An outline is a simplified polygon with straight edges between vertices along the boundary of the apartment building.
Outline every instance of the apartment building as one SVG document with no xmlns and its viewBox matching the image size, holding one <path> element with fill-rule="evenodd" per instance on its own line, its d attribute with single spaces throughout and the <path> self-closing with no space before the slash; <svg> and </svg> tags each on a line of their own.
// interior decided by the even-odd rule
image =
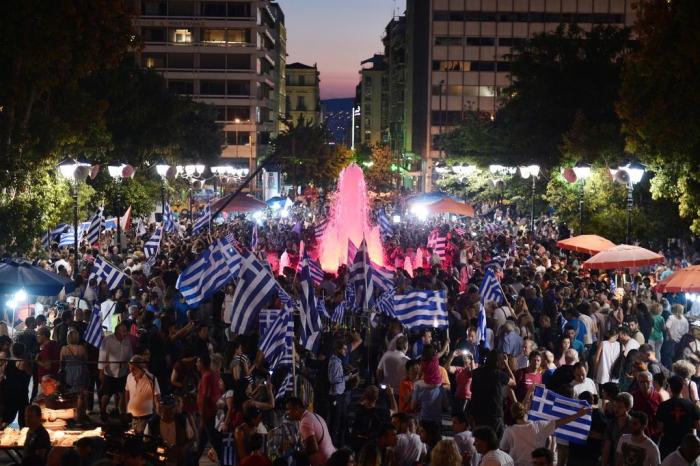
<svg viewBox="0 0 700 466">
<path fill-rule="evenodd" d="M 422 160 L 421 172 L 423 189 L 431 191 L 434 161 L 443 156 L 436 146 L 436 137 L 452 130 L 461 123 L 465 110 L 475 110 L 492 113 L 497 112 L 499 93 L 510 84 L 509 64 L 505 59 L 513 46 L 538 33 L 553 31 L 562 23 L 574 23 L 586 31 L 600 24 L 631 26 L 634 18 L 631 8 L 632 0 L 407 0 L 406 21 L 406 41 L 407 93 L 411 94 L 410 113 L 405 130 L 411 134 L 411 144 L 406 149 L 419 155 Z"/>
<path fill-rule="evenodd" d="M 140 0 L 140 15 L 133 20 L 145 44 L 137 54 L 140 65 L 157 71 L 163 75 L 171 89 L 178 93 L 215 106 L 225 135 L 222 147 L 222 162 L 251 171 L 255 169 L 257 158 L 266 153 L 270 140 L 279 130 L 278 116 L 285 113 L 284 76 L 286 37 L 283 14 L 279 5 L 268 0 L 224 1 L 220 0 Z"/>
<path fill-rule="evenodd" d="M 360 109 L 359 124 L 359 132 L 355 144 L 361 144 L 372 145 L 384 143 L 387 137 L 386 133 L 388 128 L 388 79 L 387 68 L 384 55 L 377 54 L 361 62 L 360 81 L 357 91 L 357 98 Z"/>
<path fill-rule="evenodd" d="M 302 117 L 304 121 L 313 125 L 320 125 L 322 121 L 320 95 L 320 75 L 316 63 L 312 66 L 296 62 L 286 66 L 286 90 L 287 94 L 286 113 L 286 119 L 295 125 Z"/>
</svg>

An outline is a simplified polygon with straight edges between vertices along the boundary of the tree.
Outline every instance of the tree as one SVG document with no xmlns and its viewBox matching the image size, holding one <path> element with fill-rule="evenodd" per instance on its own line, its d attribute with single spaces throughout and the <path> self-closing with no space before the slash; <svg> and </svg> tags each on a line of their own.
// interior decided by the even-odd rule
<svg viewBox="0 0 700 466">
<path fill-rule="evenodd" d="M 345 147 L 332 144 L 330 134 L 324 126 L 317 126 L 305 121 L 300 117 L 298 121 L 280 133 L 278 137 L 274 139 L 272 156 L 281 167 L 289 183 L 296 185 L 313 184 L 322 188 L 330 188 L 335 182 L 340 172 L 350 161 L 353 153 Z"/>
<path fill-rule="evenodd" d="M 626 60 L 617 110 L 623 122 L 623 129 L 629 149 L 641 156 L 655 174 L 652 184 L 652 192 L 655 197 L 668 199 L 677 203 L 681 216 L 692 220 L 691 229 L 696 234 L 700 233 L 700 173 L 697 169 L 700 149 L 700 82 L 697 61 L 700 51 L 700 4 L 693 0 L 647 0 L 640 2 L 635 30 L 639 46 Z"/>
<path fill-rule="evenodd" d="M 393 188 L 395 177 L 392 171 L 392 166 L 394 161 L 391 149 L 388 145 L 376 145 L 371 147 L 371 155 L 368 167 L 365 171 L 365 175 L 369 189 L 378 193 L 391 191 Z"/>
</svg>

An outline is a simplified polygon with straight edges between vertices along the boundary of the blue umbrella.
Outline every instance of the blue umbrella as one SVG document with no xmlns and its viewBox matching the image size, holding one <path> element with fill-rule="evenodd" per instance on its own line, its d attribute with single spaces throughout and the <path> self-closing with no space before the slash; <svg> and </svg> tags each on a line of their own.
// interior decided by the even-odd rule
<svg viewBox="0 0 700 466">
<path fill-rule="evenodd" d="M 0 261 L 0 294 L 13 294 L 22 289 L 29 295 L 40 296 L 54 296 L 59 294 L 65 286 L 67 293 L 75 287 L 72 280 L 51 272 L 46 271 L 26 260 L 18 258 L 7 258 Z"/>
</svg>

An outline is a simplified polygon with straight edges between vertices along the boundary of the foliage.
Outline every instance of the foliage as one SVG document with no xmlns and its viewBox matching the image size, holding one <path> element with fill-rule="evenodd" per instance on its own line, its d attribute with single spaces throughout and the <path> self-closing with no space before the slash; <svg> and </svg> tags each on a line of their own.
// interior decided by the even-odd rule
<svg viewBox="0 0 700 466">
<path fill-rule="evenodd" d="M 283 131 L 273 140 L 273 150 L 271 155 L 281 167 L 286 177 L 287 182 L 296 185 L 313 184 L 322 188 L 329 188 L 334 184 L 341 170 L 348 164 L 352 157 L 352 153 L 348 148 L 330 143 L 331 135 L 324 126 L 318 126 L 304 120 L 300 117 L 298 121 Z"/>
<path fill-rule="evenodd" d="M 394 161 L 391 149 L 388 145 L 376 145 L 371 148 L 371 156 L 369 166 L 365 171 L 365 176 L 369 189 L 375 192 L 380 193 L 390 191 L 393 189 L 395 179 L 394 172 L 392 172 L 392 165 Z"/>
<path fill-rule="evenodd" d="M 698 58 L 700 54 L 700 4 L 694 0 L 648 0 L 640 4 L 635 31 L 640 46 L 626 61 L 617 110 L 623 122 L 623 129 L 629 149 L 639 154 L 655 174 L 652 184 L 652 193 L 657 198 L 664 198 L 678 203 L 680 214 L 692 221 L 691 229 L 696 234 L 700 233 L 700 173 L 697 168 L 700 145 L 700 102 L 698 70 Z"/>
</svg>

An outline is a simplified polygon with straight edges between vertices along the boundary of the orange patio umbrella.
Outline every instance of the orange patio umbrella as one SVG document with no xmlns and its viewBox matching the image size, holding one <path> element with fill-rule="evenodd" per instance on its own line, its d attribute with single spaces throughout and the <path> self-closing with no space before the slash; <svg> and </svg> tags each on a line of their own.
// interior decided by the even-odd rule
<svg viewBox="0 0 700 466">
<path fill-rule="evenodd" d="M 601 270 L 614 269 L 622 269 L 640 267 L 664 263 L 664 257 L 647 249 L 636 246 L 622 244 L 598 253 L 583 263 L 583 269 L 597 269 Z"/>
<path fill-rule="evenodd" d="M 686 292 L 684 293 L 700 292 L 700 265 L 695 265 L 679 270 L 657 283 L 656 288 L 656 292 L 667 293 L 677 293 Z"/>
<path fill-rule="evenodd" d="M 425 206 L 430 214 L 450 213 L 462 216 L 471 217 L 475 216 L 474 208 L 469 204 L 458 202 L 448 197 L 446 197 L 438 201 Z"/>
<path fill-rule="evenodd" d="M 557 242 L 557 246 L 562 249 L 571 250 L 571 251 L 593 255 L 611 248 L 615 246 L 614 243 L 603 237 L 596 235 L 581 235 L 562 240 Z"/>
</svg>

